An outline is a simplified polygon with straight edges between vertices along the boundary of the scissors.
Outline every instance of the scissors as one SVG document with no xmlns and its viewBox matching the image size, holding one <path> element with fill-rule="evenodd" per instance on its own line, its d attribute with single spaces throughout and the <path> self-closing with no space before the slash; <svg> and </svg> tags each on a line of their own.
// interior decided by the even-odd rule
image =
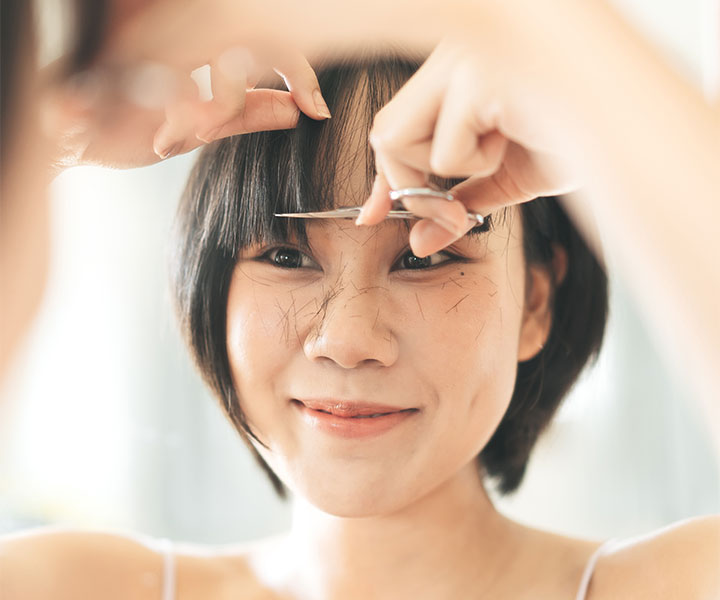
<svg viewBox="0 0 720 600">
<path fill-rule="evenodd" d="M 385 218 L 408 219 L 422 219 L 422 217 L 406 209 L 402 203 L 402 199 L 408 197 L 436 198 L 451 201 L 456 200 L 451 192 L 424 187 L 417 188 L 406 188 L 390 191 L 389 195 L 392 202 L 391 208 Z M 354 206 L 324 211 L 314 212 L 278 213 L 273 216 L 279 217 L 300 218 L 324 218 L 353 219 L 358 218 L 363 206 Z M 485 222 L 483 215 L 469 211 L 468 218 L 474 225 L 481 225 Z"/>
</svg>

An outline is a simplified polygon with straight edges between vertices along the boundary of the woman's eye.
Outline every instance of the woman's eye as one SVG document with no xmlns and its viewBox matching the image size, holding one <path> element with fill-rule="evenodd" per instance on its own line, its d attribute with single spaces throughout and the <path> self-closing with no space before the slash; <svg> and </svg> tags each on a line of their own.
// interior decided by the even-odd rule
<svg viewBox="0 0 720 600">
<path fill-rule="evenodd" d="M 413 270 L 424 269 L 436 266 L 452 259 L 452 255 L 446 252 L 438 252 L 421 258 L 408 251 L 400 258 L 396 264 L 396 268 L 400 268 Z"/>
<path fill-rule="evenodd" d="M 285 247 L 273 249 L 265 253 L 262 257 L 280 268 L 290 269 L 309 268 L 316 267 L 316 263 L 305 254 L 295 248 Z"/>
</svg>

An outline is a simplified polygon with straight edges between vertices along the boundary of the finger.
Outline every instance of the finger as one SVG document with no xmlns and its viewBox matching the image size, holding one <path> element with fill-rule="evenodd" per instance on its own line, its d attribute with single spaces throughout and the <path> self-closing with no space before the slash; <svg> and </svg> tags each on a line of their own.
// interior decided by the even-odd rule
<svg viewBox="0 0 720 600">
<path fill-rule="evenodd" d="M 315 72 L 306 59 L 301 54 L 293 52 L 285 55 L 276 63 L 274 69 L 284 80 L 297 105 L 303 113 L 312 118 L 318 120 L 330 118 L 331 114 L 322 94 Z"/>
<path fill-rule="evenodd" d="M 299 110 L 291 94 L 285 91 L 265 89 L 249 90 L 246 95 L 244 109 L 242 113 L 231 118 L 214 131 L 207 141 L 212 141 L 233 135 L 262 131 L 278 130 L 294 128 L 297 124 L 299 114 Z"/>
<path fill-rule="evenodd" d="M 163 159 L 179 153 L 189 139 L 194 137 L 198 111 L 201 104 L 198 95 L 198 87 L 192 79 L 186 76 L 178 82 L 179 93 L 176 100 L 168 105 L 165 111 L 166 117 L 165 121 L 157 131 L 153 140 L 153 148 L 156 154 Z"/>
<path fill-rule="evenodd" d="M 402 154 L 393 152 L 389 152 L 375 149 L 375 156 L 376 168 L 383 173 L 384 177 L 392 189 L 400 189 L 410 187 L 424 187 L 427 183 L 427 174 L 406 163 Z"/>
<path fill-rule="evenodd" d="M 495 130 L 479 137 L 468 129 L 463 129 L 460 123 L 450 125 L 446 124 L 442 129 L 436 126 L 436 134 L 433 139 L 430 160 L 430 171 L 439 176 L 449 178 L 479 176 L 489 176 L 497 170 L 502 162 L 509 142 L 505 136 Z"/>
<path fill-rule="evenodd" d="M 188 135 L 180 139 L 172 138 L 175 141 L 169 143 L 166 140 L 172 137 L 172 133 L 168 133 L 169 127 L 166 121 L 158 130 L 153 140 L 153 147 L 155 154 L 163 160 L 189 152 L 201 146 L 205 143 L 194 135 Z"/>
<path fill-rule="evenodd" d="M 247 90 L 254 89 L 258 84 L 262 78 L 265 74 L 266 69 L 264 69 L 262 65 L 256 61 L 252 61 L 249 67 L 247 74 Z"/>
<path fill-rule="evenodd" d="M 243 48 L 236 47 L 222 53 L 210 66 L 210 80 L 213 99 L 204 103 L 199 107 L 196 127 L 197 137 L 201 140 L 207 142 L 216 138 L 216 133 L 224 124 L 242 113 L 245 106 L 248 83 L 248 72 L 251 68 L 252 59 L 249 52 Z"/>
<path fill-rule="evenodd" d="M 409 244 L 414 254 L 419 257 L 424 257 L 434 253 L 448 246 L 461 237 L 449 231 L 432 220 L 422 220 L 412 227 L 409 237 Z"/>
<path fill-rule="evenodd" d="M 424 218 L 430 219 L 454 235 L 456 239 L 466 233 L 472 226 L 465 207 L 461 202 L 434 198 L 407 197 L 403 199 L 404 206 L 414 214 Z"/>
<path fill-rule="evenodd" d="M 518 188 L 508 175 L 504 164 L 498 171 L 489 177 L 471 178 L 452 188 L 453 195 L 469 209 L 485 215 L 490 214 L 503 207 L 525 202 L 534 198 Z"/>
<path fill-rule="evenodd" d="M 450 85 L 443 96 L 433 134 L 430 161 L 432 172 L 445 177 L 459 176 L 488 175 L 496 171 L 502 160 L 508 142 L 506 138 L 496 130 L 498 109 L 494 108 L 496 103 L 476 76 L 468 76 L 465 69 L 460 69 L 453 78 Z"/>
<path fill-rule="evenodd" d="M 417 143 L 405 149 L 402 154 L 402 161 L 406 166 L 424 173 L 432 173 L 443 178 L 460 178 L 476 176 L 488 176 L 498 169 L 504 157 L 504 153 L 510 141 L 497 131 L 493 131 L 479 139 L 475 140 L 475 150 L 478 156 L 472 157 L 473 161 L 454 161 L 453 166 L 433 165 L 431 157 L 435 143 L 434 139 Z"/>
<path fill-rule="evenodd" d="M 254 61 L 249 51 L 240 47 L 234 47 L 222 53 L 216 60 L 211 63 L 211 86 L 213 97 L 213 102 L 221 109 L 226 111 L 230 114 L 240 112 L 244 109 L 245 93 L 248 87 L 248 74 L 253 68 Z"/>
<path fill-rule="evenodd" d="M 393 189 L 422 186 L 426 184 L 429 162 L 430 144 L 440 104 L 441 94 L 436 81 L 427 81 L 426 73 L 421 69 L 401 89 L 390 102 L 376 114 L 369 137 L 369 141 L 375 153 L 376 161 L 390 185 Z"/>
<path fill-rule="evenodd" d="M 189 151 L 205 143 L 231 136 L 253 132 L 277 130 L 294 128 L 297 124 L 299 111 L 291 95 L 287 92 L 279 90 L 260 89 L 247 91 L 244 109 L 242 113 L 231 118 L 209 133 L 207 139 L 200 140 L 194 133 L 194 127 L 189 131 L 185 129 L 186 134 L 178 137 L 178 127 L 167 121 L 161 127 L 155 135 L 153 146 L 156 153 L 163 159 Z M 198 111 L 206 109 L 196 103 L 191 106 L 186 105 L 183 112 L 177 109 L 175 115 L 183 114 L 188 123 L 196 123 Z"/>
<path fill-rule="evenodd" d="M 384 175 L 380 171 L 375 178 L 369 199 L 365 203 L 360 214 L 356 220 L 356 225 L 375 225 L 381 222 L 385 217 L 391 208 L 392 204 L 389 194 L 391 189 Z"/>
<path fill-rule="evenodd" d="M 193 138 L 197 139 L 194 133 L 194 123 L 197 112 L 196 103 L 188 102 L 177 103 L 166 112 L 166 120 L 157 131 L 153 139 L 153 150 L 162 160 L 183 152 L 189 140 Z"/>
<path fill-rule="evenodd" d="M 471 210 L 486 214 L 493 212 L 499 208 L 532 200 L 536 197 L 569 193 L 579 188 L 579 181 L 567 173 L 560 173 L 552 165 L 552 158 L 536 152 L 531 152 L 518 144 L 510 143 L 503 161 L 497 171 L 488 177 L 474 177 L 456 186 L 451 190 L 455 197 Z"/>
</svg>

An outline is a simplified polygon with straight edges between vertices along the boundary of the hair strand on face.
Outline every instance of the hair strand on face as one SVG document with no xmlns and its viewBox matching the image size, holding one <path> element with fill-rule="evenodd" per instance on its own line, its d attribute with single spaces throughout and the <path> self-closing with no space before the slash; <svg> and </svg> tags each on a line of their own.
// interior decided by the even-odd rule
<svg viewBox="0 0 720 600">
<path fill-rule="evenodd" d="M 334 119 L 320 123 L 301 115 L 295 130 L 255 133 L 222 140 L 205 148 L 194 168 L 178 210 L 172 268 L 173 290 L 180 324 L 200 372 L 281 496 L 285 495 L 284 486 L 260 456 L 252 443 L 261 443 L 251 431 L 242 412 L 232 379 L 227 352 L 226 315 L 230 280 L 241 250 L 258 243 L 308 243 L 302 219 L 274 219 L 275 212 L 319 211 L 333 207 L 350 162 L 365 161 L 367 197 L 371 189 L 375 168 L 369 143 L 365 156 L 341 156 L 347 136 L 368 135 L 375 114 L 419 67 L 419 61 L 391 55 L 317 68 L 318 80 Z M 501 210 L 488 219 L 483 231 L 510 218 L 515 211 L 522 220 L 525 264 L 547 269 L 554 283 L 550 301 L 551 326 L 547 341 L 534 357 L 518 364 L 514 390 L 507 410 L 491 438 L 477 457 L 478 467 L 485 476 L 496 481 L 500 494 L 513 493 L 522 481 L 533 447 L 585 365 L 597 355 L 602 341 L 607 313 L 607 276 L 576 230 L 556 198 L 541 198 L 521 205 L 517 211 Z M 278 308 L 286 320 L 291 315 L 314 309 L 317 317 L 325 315 L 345 285 L 340 276 L 316 306 Z M 564 278 L 556 272 L 555 247 L 567 252 Z M 448 188 L 460 180 L 431 179 L 433 183 Z M 364 120 L 358 132 L 357 118 L 349 118 L 364 106 Z M 463 289 L 464 283 L 456 278 L 443 283 Z M 465 295 L 447 310 L 452 311 L 466 299 Z M 426 319 L 418 297 L 419 318 Z M 486 323 L 482 324 L 474 340 L 480 339 Z M 374 324 L 381 318 L 378 308 Z"/>
</svg>

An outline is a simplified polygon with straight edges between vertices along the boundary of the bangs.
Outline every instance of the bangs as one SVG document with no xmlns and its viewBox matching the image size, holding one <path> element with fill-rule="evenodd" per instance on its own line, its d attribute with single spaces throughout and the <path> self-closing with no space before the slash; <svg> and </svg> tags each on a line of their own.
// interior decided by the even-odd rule
<svg viewBox="0 0 720 600">
<path fill-rule="evenodd" d="M 357 205 L 363 204 L 370 194 L 375 174 L 374 154 L 367 140 L 376 114 L 418 69 L 423 60 L 392 56 L 330 65 L 317 69 L 320 86 L 333 118 L 317 122 L 301 113 L 296 129 L 253 133 L 235 136 L 214 143 L 205 148 L 195 166 L 186 195 L 194 206 L 194 229 L 204 242 L 214 246 L 213 250 L 236 260 L 243 249 L 256 244 L 282 243 L 291 240 L 307 243 L 305 219 L 279 218 L 273 214 L 329 210 L 350 200 Z M 463 180 L 431 177 L 430 181 L 446 190 Z M 487 232 L 492 219 L 488 218 L 484 226 L 475 227 L 469 234 Z M 358 173 L 365 176 L 359 188 L 350 190 L 350 180 L 358 181 Z"/>
<path fill-rule="evenodd" d="M 333 118 L 317 122 L 301 113 L 296 129 L 247 134 L 221 140 L 205 148 L 195 168 L 193 190 L 188 190 L 203 206 L 197 214 L 208 239 L 214 239 L 222 253 L 236 258 L 242 249 L 257 243 L 271 243 L 294 239 L 306 241 L 305 220 L 273 217 L 275 213 L 330 210 L 343 200 L 347 203 L 346 191 L 350 177 L 365 173 L 362 197 L 353 198 L 359 206 L 369 197 L 375 173 L 373 153 L 367 140 L 375 115 L 418 68 L 420 61 L 394 57 L 335 65 L 317 70 L 320 86 Z"/>
</svg>

